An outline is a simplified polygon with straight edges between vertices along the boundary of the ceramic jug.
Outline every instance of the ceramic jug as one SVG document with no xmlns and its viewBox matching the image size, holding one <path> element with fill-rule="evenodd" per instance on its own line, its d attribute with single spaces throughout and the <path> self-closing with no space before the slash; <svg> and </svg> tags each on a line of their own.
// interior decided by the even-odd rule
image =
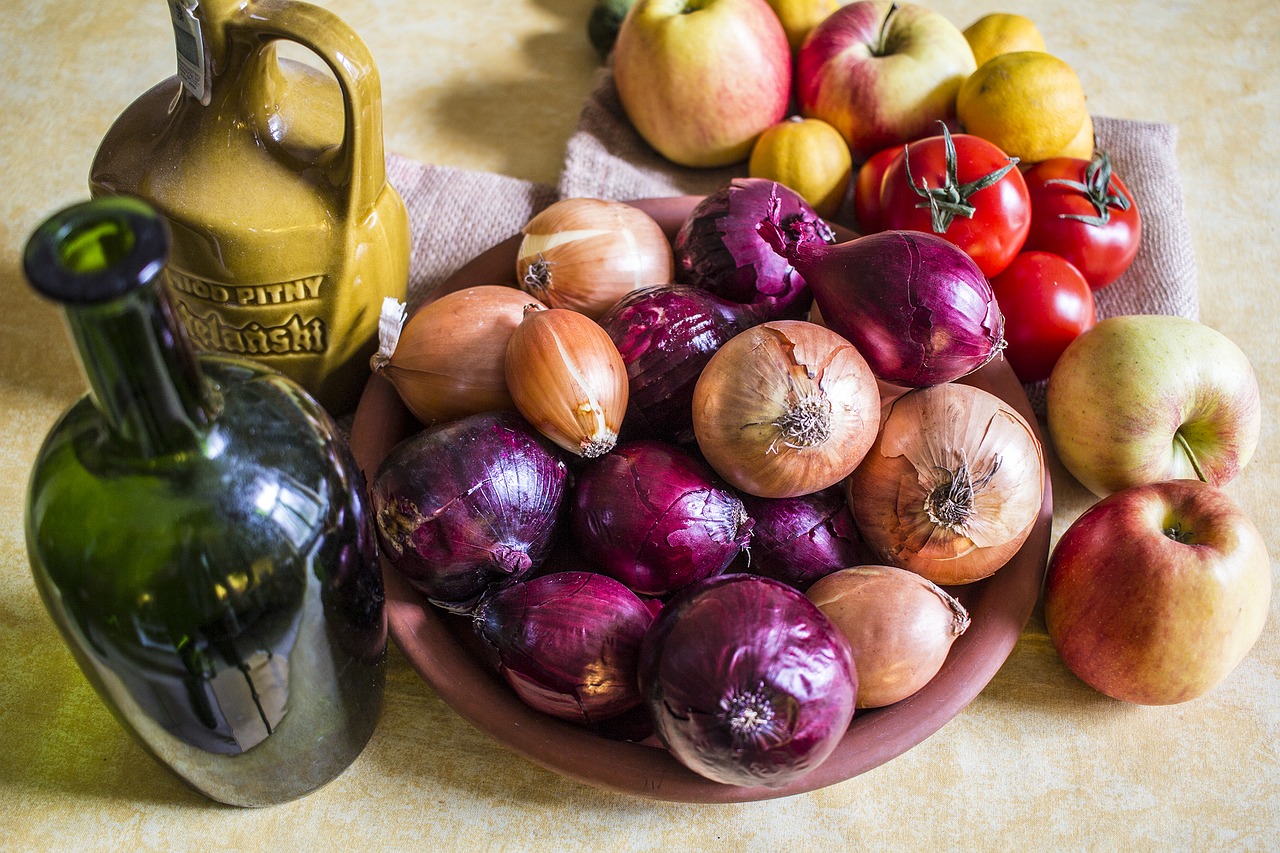
<svg viewBox="0 0 1280 853">
<path fill-rule="evenodd" d="M 367 48 L 353 30 L 327 10 L 296 0 L 168 0 L 177 42 L 178 74 L 153 87 L 122 112 L 102 141 L 91 168 L 90 188 L 93 195 L 134 195 L 161 212 L 173 236 L 165 283 L 196 348 L 247 357 L 283 372 L 307 389 L 335 416 L 352 409 L 367 379 L 383 299 L 405 297 L 409 257 L 409 228 L 404 202 L 385 178 L 380 77 Z M 280 42 L 301 44 L 330 70 L 277 56 Z"/>
</svg>

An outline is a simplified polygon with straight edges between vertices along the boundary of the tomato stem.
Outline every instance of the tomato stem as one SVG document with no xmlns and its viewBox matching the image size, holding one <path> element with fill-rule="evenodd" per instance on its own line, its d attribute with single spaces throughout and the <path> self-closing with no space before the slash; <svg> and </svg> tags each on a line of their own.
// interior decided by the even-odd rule
<svg viewBox="0 0 1280 853">
<path fill-rule="evenodd" d="M 904 164 L 908 183 L 916 193 L 925 200 L 915 207 L 930 210 L 932 228 L 935 233 L 942 234 L 946 232 L 957 215 L 971 219 L 976 211 L 976 207 L 968 201 L 973 194 L 998 182 L 1019 162 L 1018 158 L 1009 158 L 1005 166 L 968 183 L 960 184 L 958 178 L 958 158 L 953 139 L 945 123 L 940 122 L 942 126 L 945 151 L 945 177 L 942 187 L 929 188 L 926 182 L 917 185 L 910 171 L 910 145 L 904 153 Z"/>
<path fill-rule="evenodd" d="M 1101 227 L 1108 224 L 1112 205 L 1122 211 L 1127 211 L 1130 206 L 1129 199 L 1121 193 L 1111 191 L 1112 164 L 1106 151 L 1099 149 L 1086 168 L 1085 181 L 1081 182 L 1062 178 L 1046 180 L 1045 185 L 1060 185 L 1081 192 L 1093 206 L 1097 213 L 1094 217 L 1077 214 L 1059 214 L 1059 218 L 1074 219 L 1093 226 Z"/>
</svg>

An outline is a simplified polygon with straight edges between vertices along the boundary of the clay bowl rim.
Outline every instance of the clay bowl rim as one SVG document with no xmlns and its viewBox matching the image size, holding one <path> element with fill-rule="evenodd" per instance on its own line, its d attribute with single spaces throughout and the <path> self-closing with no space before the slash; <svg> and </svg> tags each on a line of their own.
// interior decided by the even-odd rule
<svg viewBox="0 0 1280 853">
<path fill-rule="evenodd" d="M 658 800 L 694 803 L 750 802 L 805 793 L 851 779 L 881 765 L 921 743 L 960 713 L 988 684 L 1006 660 L 1030 618 L 1039 595 L 1047 561 L 1052 527 L 1052 487 L 1046 460 L 1043 469 L 1044 494 L 1040 511 L 1026 542 L 1004 567 L 986 580 L 951 589 L 970 611 L 973 625 L 954 645 L 941 671 L 918 693 L 887 708 L 859 711 L 831 757 L 809 773 L 780 788 L 737 787 L 714 782 L 690 771 L 660 747 L 607 738 L 592 730 L 550 717 L 526 705 L 474 652 L 465 635 L 466 620 L 437 609 L 406 584 L 386 559 L 382 559 L 390 635 L 418 674 L 461 717 L 510 750 L 547 769 L 590 786 Z M 355 411 L 349 443 L 368 484 L 391 446 L 422 427 L 406 410 L 390 382 L 376 375 L 369 379 Z M 475 284 L 515 284 L 515 260 L 521 235 L 517 234 L 495 244 L 458 270 L 433 293 L 432 298 Z M 1020 412 L 1040 438 L 1038 421 L 1022 387 L 1007 362 L 999 358 L 962 380 L 996 394 Z M 699 197 L 682 196 L 628 202 L 653 215 L 671 238 Z M 855 235 L 840 231 L 842 240 Z"/>
</svg>

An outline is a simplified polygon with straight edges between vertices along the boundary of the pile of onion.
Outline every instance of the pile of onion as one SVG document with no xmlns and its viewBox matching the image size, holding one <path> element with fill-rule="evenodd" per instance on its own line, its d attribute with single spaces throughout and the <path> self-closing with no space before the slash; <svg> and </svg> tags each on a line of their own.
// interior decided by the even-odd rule
<svg viewBox="0 0 1280 853">
<path fill-rule="evenodd" d="M 517 252 L 517 281 L 522 289 L 549 307 L 576 310 L 596 320 L 627 293 L 644 287 L 667 284 L 673 280 L 673 250 L 659 224 L 645 212 L 621 202 L 587 198 L 571 198 L 558 201 L 534 216 L 522 230 L 523 237 Z"/>
<path fill-rule="evenodd" d="M 993 394 L 968 385 L 951 383 L 909 391 L 889 403 L 877 440 L 847 483 L 849 503 L 856 523 L 876 561 L 905 568 L 941 585 L 964 584 L 984 578 L 1001 568 L 1027 539 L 1041 509 L 1044 485 L 1042 446 L 1027 421 L 1013 408 Z"/>
</svg>

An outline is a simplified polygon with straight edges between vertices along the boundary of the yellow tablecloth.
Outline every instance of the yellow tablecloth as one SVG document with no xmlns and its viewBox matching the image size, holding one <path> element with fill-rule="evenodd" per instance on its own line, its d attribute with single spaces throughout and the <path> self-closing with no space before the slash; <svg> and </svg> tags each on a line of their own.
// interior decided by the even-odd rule
<svg viewBox="0 0 1280 853">
<path fill-rule="evenodd" d="M 341 778 L 302 801 L 249 812 L 209 804 L 151 761 L 102 707 L 57 636 L 31 581 L 23 542 L 22 507 L 29 468 L 46 430 L 84 388 L 56 311 L 32 295 L 19 275 L 18 254 L 30 230 L 50 211 L 87 195 L 86 175 L 99 138 L 127 103 L 175 69 L 166 4 L 155 0 L 85 4 L 30 0 L 6 5 L 0 36 L 0 181 L 0 428 L 0 849 L 387 849 L 488 850 L 813 849 L 1275 849 L 1280 841 L 1280 606 L 1248 659 L 1212 695 L 1183 705 L 1150 709 L 1111 702 L 1078 682 L 1055 657 L 1038 610 L 1006 665 L 974 703 L 929 740 L 879 769 L 813 794 L 747 805 L 708 807 L 652 802 L 595 790 L 545 772 L 477 733 L 440 702 L 393 649 L 386 712 L 369 748 Z M 1275 278 L 1280 248 L 1280 6 L 1270 0 L 1182 3 L 1159 0 L 1026 0 L 1004 3 L 937 0 L 929 5 L 963 27 L 987 11 L 1017 11 L 1037 21 L 1050 47 L 1080 73 L 1094 114 L 1172 123 L 1180 128 L 1179 167 L 1196 253 L 1202 320 L 1235 340 L 1251 358 L 1263 387 L 1265 421 L 1260 449 L 1245 474 L 1228 488 L 1264 531 L 1273 560 L 1280 552 L 1280 365 Z M 597 57 L 584 36 L 589 0 L 470 0 L 466 3 L 322 0 L 365 38 L 382 72 L 387 148 L 419 160 L 554 184 L 580 106 L 593 84 Z M 1059 468 L 1054 468 L 1055 539 L 1092 499 Z"/>
</svg>

